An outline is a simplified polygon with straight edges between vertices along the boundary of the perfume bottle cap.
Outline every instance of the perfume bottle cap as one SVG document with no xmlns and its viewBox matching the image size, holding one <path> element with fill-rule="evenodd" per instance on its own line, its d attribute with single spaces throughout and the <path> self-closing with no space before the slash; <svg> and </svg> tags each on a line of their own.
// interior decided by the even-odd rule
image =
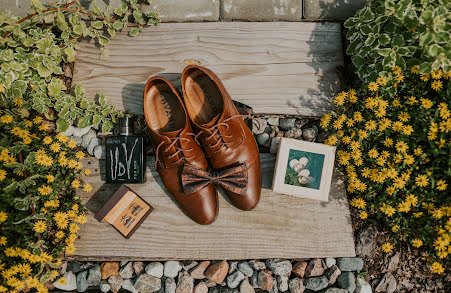
<svg viewBox="0 0 451 293">
<path fill-rule="evenodd" d="M 131 118 L 127 117 L 123 117 L 119 118 L 119 135 L 129 135 L 133 133 L 133 121 Z"/>
</svg>

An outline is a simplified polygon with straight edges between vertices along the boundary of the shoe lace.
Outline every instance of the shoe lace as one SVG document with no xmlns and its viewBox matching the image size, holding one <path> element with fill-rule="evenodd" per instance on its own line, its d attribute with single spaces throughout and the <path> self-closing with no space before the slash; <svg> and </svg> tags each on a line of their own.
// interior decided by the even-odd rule
<svg viewBox="0 0 451 293">
<path fill-rule="evenodd" d="M 170 136 L 171 143 L 167 144 L 167 145 L 163 150 L 163 152 L 167 152 L 173 147 L 175 148 L 175 152 L 171 153 L 173 154 L 168 155 L 168 159 L 172 159 L 172 158 L 181 154 L 180 158 L 176 161 L 175 160 L 174 164 L 177 164 L 185 160 L 190 158 L 185 156 L 183 148 L 179 146 L 181 145 L 179 144 L 177 145 L 178 142 L 183 141 L 190 141 L 190 139 L 182 137 L 175 137 L 171 138 Z M 159 155 L 161 148 L 161 147 L 167 142 L 164 141 L 160 142 L 156 149 L 155 153 L 156 153 L 155 165 L 154 166 L 156 170 L 159 163 L 162 168 L 163 166 L 159 157 Z M 185 134 L 190 135 L 194 137 L 196 137 L 197 136 L 193 133 L 187 133 Z M 192 151 L 192 148 L 189 148 L 184 151 Z"/>
<path fill-rule="evenodd" d="M 207 142 L 211 140 L 212 138 L 217 137 L 217 141 L 214 143 L 208 144 L 209 149 L 210 148 L 214 148 L 221 144 L 221 147 L 212 152 L 214 153 L 218 152 L 224 144 L 225 145 L 226 145 L 223 139 L 223 136 L 227 138 L 229 138 L 233 136 L 231 135 L 222 135 L 219 131 L 219 127 L 222 126 L 226 127 L 226 130 L 230 128 L 230 124 L 225 123 L 233 119 L 238 118 L 247 118 L 255 120 L 260 126 L 260 122 L 255 118 L 248 114 L 236 114 L 238 115 L 233 115 L 219 123 L 216 124 L 208 128 L 207 128 L 211 134 L 205 137 L 205 141 Z M 201 135 L 206 131 L 202 130 L 195 136 L 195 140 L 199 143 L 198 138 Z"/>
</svg>

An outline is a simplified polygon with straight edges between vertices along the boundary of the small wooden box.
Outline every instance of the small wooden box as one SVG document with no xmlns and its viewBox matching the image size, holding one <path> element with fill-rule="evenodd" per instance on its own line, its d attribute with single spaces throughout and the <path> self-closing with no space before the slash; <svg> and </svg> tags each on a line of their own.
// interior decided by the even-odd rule
<svg viewBox="0 0 451 293">
<path fill-rule="evenodd" d="M 112 196 L 99 211 L 95 214 L 94 218 L 101 222 L 108 222 L 127 239 L 130 237 L 148 216 L 152 212 L 153 208 L 138 195 L 126 186 L 122 185 Z"/>
</svg>

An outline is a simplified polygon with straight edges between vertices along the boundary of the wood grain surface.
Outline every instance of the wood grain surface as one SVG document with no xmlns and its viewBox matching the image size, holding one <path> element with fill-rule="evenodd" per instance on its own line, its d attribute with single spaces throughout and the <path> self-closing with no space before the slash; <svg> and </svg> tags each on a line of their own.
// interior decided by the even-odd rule
<svg viewBox="0 0 451 293">
<path fill-rule="evenodd" d="M 143 33 L 134 38 L 129 37 L 126 32 L 119 33 L 109 44 L 109 57 L 99 59 L 99 51 L 93 42 L 81 42 L 77 53 L 74 72 L 73 84 L 82 83 L 91 99 L 101 92 L 105 93 L 111 104 L 130 112 L 142 114 L 142 98 L 144 86 L 148 78 L 157 75 L 163 76 L 174 82 L 180 87 L 180 73 L 187 64 L 198 64 L 209 68 L 219 75 L 233 99 L 253 107 L 255 113 L 296 114 L 306 116 L 319 117 L 331 109 L 332 96 L 339 90 L 339 81 L 335 67 L 344 64 L 341 43 L 341 29 L 339 23 L 281 22 L 214 22 L 212 23 L 165 23 L 155 27 L 145 28 Z"/>
<path fill-rule="evenodd" d="M 117 260 L 192 259 L 244 259 L 277 258 L 348 257 L 355 256 L 354 243 L 349 211 L 342 176 L 335 171 L 332 183 L 329 202 L 322 202 L 273 193 L 271 187 L 275 157 L 269 154 L 261 154 L 262 170 L 262 200 L 255 210 L 246 212 L 234 208 L 219 194 L 220 210 L 218 218 L 213 224 L 206 226 L 198 225 L 184 215 L 165 192 L 158 174 L 153 171 L 154 157 L 147 157 L 146 183 L 127 185 L 155 208 L 155 209 L 130 239 L 124 239 L 109 223 L 100 223 L 92 217 L 120 185 L 108 185 L 104 184 L 104 161 L 91 158 L 85 159 L 84 166 L 90 168 L 93 173 L 84 180 L 93 185 L 93 190 L 90 194 L 80 193 L 89 210 L 88 223 L 82 227 L 79 233 L 80 237 L 76 242 L 77 250 L 74 258 L 80 260 Z"/>
</svg>

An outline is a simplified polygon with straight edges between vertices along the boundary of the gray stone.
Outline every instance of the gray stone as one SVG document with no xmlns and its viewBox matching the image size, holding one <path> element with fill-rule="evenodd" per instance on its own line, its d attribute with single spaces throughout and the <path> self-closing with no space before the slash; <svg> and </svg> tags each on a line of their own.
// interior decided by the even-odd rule
<svg viewBox="0 0 451 293">
<path fill-rule="evenodd" d="M 168 277 L 165 281 L 165 293 L 175 293 L 176 291 L 176 282 L 174 278 Z"/>
<path fill-rule="evenodd" d="M 179 261 L 166 261 L 164 265 L 164 276 L 169 277 L 176 277 L 182 268 Z"/>
<path fill-rule="evenodd" d="M 270 149 L 270 153 L 273 154 L 277 154 L 281 139 L 280 137 L 275 137 L 271 140 Z"/>
<path fill-rule="evenodd" d="M 329 268 L 336 264 L 336 262 L 335 258 L 326 258 L 325 261 L 326 266 Z"/>
<path fill-rule="evenodd" d="M 139 293 L 139 291 L 135 288 L 133 283 L 131 279 L 127 279 L 123 281 L 122 286 L 123 289 L 133 293 Z"/>
<path fill-rule="evenodd" d="M 271 143 L 270 137 L 268 133 L 261 133 L 256 136 L 256 139 L 259 145 L 267 147 L 271 146 L 270 145 L 270 141 Z"/>
<path fill-rule="evenodd" d="M 238 261 L 230 261 L 229 264 L 229 269 L 228 274 L 230 274 L 236 271 L 238 267 Z"/>
<path fill-rule="evenodd" d="M 62 134 L 68 137 L 72 136 L 74 132 L 74 126 L 70 125 L 66 131 L 62 132 Z"/>
<path fill-rule="evenodd" d="M 321 292 L 324 293 L 347 293 L 349 292 L 345 289 L 339 288 L 329 288 Z"/>
<path fill-rule="evenodd" d="M 165 284 L 167 277 L 163 276 L 160 280 L 161 280 L 161 285 L 162 283 L 161 288 L 155 293 L 165 293 Z"/>
<path fill-rule="evenodd" d="M 397 282 L 394 276 L 390 273 L 386 273 L 383 278 L 379 283 L 375 289 L 375 292 L 383 292 L 392 293 L 396 291 L 397 286 Z"/>
<path fill-rule="evenodd" d="M 291 293 L 303 293 L 305 289 L 304 280 L 299 278 L 295 278 L 290 280 L 289 279 L 288 285 L 290 292 Z"/>
<path fill-rule="evenodd" d="M 160 278 L 163 276 L 164 268 L 163 264 L 159 262 L 150 262 L 145 268 L 146 273 L 150 275 L 155 277 Z"/>
<path fill-rule="evenodd" d="M 186 261 L 181 261 L 180 263 L 183 269 L 183 270 L 188 271 L 196 266 L 197 266 L 198 262 L 190 260 L 184 260 Z"/>
<path fill-rule="evenodd" d="M 88 284 L 88 286 L 99 286 L 101 281 L 101 275 L 100 266 L 97 264 L 90 268 L 89 268 L 87 280 Z"/>
<path fill-rule="evenodd" d="M 239 293 L 239 290 L 237 289 L 233 289 L 226 287 L 217 286 L 215 287 L 209 288 L 209 293 Z"/>
<path fill-rule="evenodd" d="M 81 146 L 82 140 L 82 138 L 77 136 L 73 136 L 69 137 L 69 139 L 75 141 L 77 145 L 77 146 Z"/>
<path fill-rule="evenodd" d="M 256 1 L 242 0 L 223 0 L 220 7 L 221 19 L 228 21 L 235 20 L 258 21 L 273 21 L 277 20 L 294 21 L 302 20 L 302 0 L 260 0 Z"/>
<path fill-rule="evenodd" d="M 111 290 L 113 293 L 117 293 L 121 288 L 122 287 L 123 279 L 121 276 L 117 275 L 113 275 L 108 278 L 108 282 L 111 286 Z"/>
<path fill-rule="evenodd" d="M 341 273 L 340 269 L 335 265 L 334 265 L 326 272 L 326 276 L 329 280 L 329 285 L 333 285 L 336 281 L 338 277 Z"/>
<path fill-rule="evenodd" d="M 371 226 L 369 227 L 358 234 L 356 248 L 356 254 L 362 257 L 367 257 L 369 258 L 373 256 L 373 253 L 375 249 L 376 243 L 375 238 L 376 230 Z"/>
<path fill-rule="evenodd" d="M 313 277 L 322 275 L 324 272 L 326 267 L 325 266 L 323 260 L 319 258 L 314 258 L 316 259 L 312 259 L 308 264 L 305 271 L 305 277 Z"/>
<path fill-rule="evenodd" d="M 94 155 L 94 148 L 102 143 L 101 139 L 97 138 L 98 137 L 93 137 L 88 144 L 87 149 L 88 154 L 92 156 Z"/>
<path fill-rule="evenodd" d="M 198 284 L 194 286 L 193 293 L 208 293 L 209 289 L 205 282 L 199 282 Z"/>
<path fill-rule="evenodd" d="M 150 275 L 146 273 L 144 273 L 139 276 L 135 282 L 134 287 L 141 293 L 152 293 L 157 291 L 160 290 L 161 286 L 161 280 L 158 278 Z"/>
<path fill-rule="evenodd" d="M 279 122 L 279 127 L 282 129 L 287 130 L 293 128 L 295 124 L 296 119 L 294 118 L 281 118 Z"/>
<path fill-rule="evenodd" d="M 58 289 L 66 291 L 72 291 L 77 289 L 77 282 L 76 277 L 74 273 L 70 271 L 67 271 L 63 276 L 67 280 L 65 284 L 60 284 L 59 285 L 58 280 L 53 283 L 54 286 Z"/>
<path fill-rule="evenodd" d="M 357 278 L 356 287 L 356 291 L 355 289 L 354 293 L 372 293 L 372 288 L 370 284 L 366 282 L 363 278 Z"/>
<path fill-rule="evenodd" d="M 317 136 L 318 132 L 317 128 L 314 125 L 313 127 L 304 129 L 302 135 L 304 140 L 312 142 L 315 141 Z"/>
<path fill-rule="evenodd" d="M 133 262 L 133 268 L 136 275 L 138 275 L 142 272 L 144 271 L 145 267 L 145 266 L 144 262 L 139 261 L 137 262 Z"/>
<path fill-rule="evenodd" d="M 2 0 L 1 3 L 1 10 L 5 9 L 6 12 L 12 15 L 20 16 L 24 16 L 32 12 L 31 6 L 30 5 L 30 1 L 24 0 Z M 41 0 L 42 3 L 45 4 L 56 2 L 53 0 Z"/>
<path fill-rule="evenodd" d="M 328 281 L 327 277 L 323 276 L 318 276 L 320 277 L 316 277 L 310 278 L 305 280 L 305 287 L 308 289 L 315 291 L 319 291 L 328 287 Z"/>
<path fill-rule="evenodd" d="M 328 138 L 328 134 L 326 132 L 322 132 L 318 134 L 317 137 L 317 142 L 322 143 L 324 143 L 327 138 Z"/>
<path fill-rule="evenodd" d="M 352 293 L 355 291 L 356 287 L 355 277 L 353 273 L 351 272 L 344 272 L 338 277 L 337 282 L 338 286 L 341 288 L 348 290 L 348 292 Z"/>
<path fill-rule="evenodd" d="M 76 277 L 77 289 L 78 292 L 85 292 L 88 288 L 89 286 L 87 281 L 87 277 L 88 271 L 81 271 L 83 272 L 79 272 Z"/>
<path fill-rule="evenodd" d="M 263 133 L 267 127 L 267 120 L 263 118 L 257 118 L 254 120 L 253 118 L 252 123 L 252 131 L 255 135 Z"/>
<path fill-rule="evenodd" d="M 105 157 L 105 146 L 103 145 L 96 145 L 98 146 L 94 147 L 93 152 L 94 157 L 98 159 L 104 159 Z"/>
<path fill-rule="evenodd" d="M 215 287 L 217 284 L 213 281 L 206 279 L 205 282 L 207 286 L 207 287 L 212 288 L 210 287 Z"/>
<path fill-rule="evenodd" d="M 240 270 L 236 270 L 236 271 L 227 277 L 227 285 L 228 287 L 233 289 L 238 287 L 240 284 L 243 279 L 244 281 L 244 275 Z"/>
<path fill-rule="evenodd" d="M 74 127 L 73 134 L 73 136 L 81 137 L 86 134 L 91 130 L 91 128 L 89 125 L 88 127 L 82 128 Z"/>
<path fill-rule="evenodd" d="M 255 291 L 253 287 L 252 287 L 248 281 L 249 280 L 244 280 L 241 282 L 240 289 L 240 293 L 255 293 Z"/>
<path fill-rule="evenodd" d="M 83 148 L 87 148 L 88 145 L 91 140 L 91 139 L 96 137 L 96 134 L 94 130 L 90 130 L 89 132 L 82 136 L 82 140 L 81 147 Z"/>
<path fill-rule="evenodd" d="M 266 262 L 266 266 L 276 275 L 288 275 L 290 274 L 292 269 L 292 265 L 290 261 L 289 260 L 277 259 L 268 259 Z"/>
<path fill-rule="evenodd" d="M 296 119 L 295 126 L 295 127 L 300 128 L 304 127 L 305 125 L 309 123 L 309 119 Z"/>
<path fill-rule="evenodd" d="M 285 136 L 289 138 L 292 138 L 297 139 L 301 137 L 303 133 L 302 129 L 295 127 L 293 127 L 285 132 Z"/>
<path fill-rule="evenodd" d="M 100 290 L 105 293 L 111 290 L 111 286 L 108 282 L 107 280 L 102 280 L 100 284 L 99 285 Z"/>
<path fill-rule="evenodd" d="M 256 260 L 252 260 L 248 262 L 254 269 L 258 271 L 258 270 L 262 270 L 266 268 L 266 264 L 264 262 Z"/>
<path fill-rule="evenodd" d="M 288 291 L 288 281 L 289 277 L 287 276 L 277 276 L 277 282 L 279 291 L 284 292 Z"/>
<path fill-rule="evenodd" d="M 70 261 L 67 263 L 67 267 L 66 270 L 75 273 L 77 273 L 84 270 L 88 269 L 93 266 L 94 266 L 94 264 L 89 262 L 85 263 L 78 262 L 74 261 Z"/>
<path fill-rule="evenodd" d="M 249 281 L 253 288 L 259 288 L 258 279 L 258 275 L 259 273 L 256 269 L 253 274 Z"/>
<path fill-rule="evenodd" d="M 277 279 L 275 277 L 274 279 L 274 284 L 272 288 L 267 292 L 272 293 L 277 293 L 279 292 L 279 288 Z"/>
<path fill-rule="evenodd" d="M 316 19 L 341 20 L 345 20 L 356 13 L 356 11 L 363 7 L 368 0 L 350 0 L 346 1 L 328 0 L 303 0 L 303 15 L 305 19 L 313 20 Z"/>
<path fill-rule="evenodd" d="M 176 293 L 191 293 L 193 292 L 194 284 L 194 279 L 185 271 L 183 271 L 178 274 L 178 282 L 176 288 Z"/>
<path fill-rule="evenodd" d="M 125 279 L 129 279 L 133 277 L 133 272 L 134 274 L 133 268 L 133 264 L 132 262 L 128 262 L 127 264 L 120 269 L 119 274 L 119 275 Z"/>
<path fill-rule="evenodd" d="M 270 117 L 268 118 L 267 119 L 267 123 L 272 126 L 278 126 L 279 124 L 279 117 Z"/>
<path fill-rule="evenodd" d="M 206 21 L 219 21 L 219 0 L 192 0 L 188 1 L 182 0 L 152 0 L 149 7 L 144 8 L 145 11 L 152 11 L 157 10 L 162 22 L 173 22 Z"/>
<path fill-rule="evenodd" d="M 254 271 L 248 262 L 241 262 L 238 264 L 238 268 L 245 276 L 250 277 L 253 275 Z"/>
<path fill-rule="evenodd" d="M 361 271 L 363 268 L 363 261 L 361 258 L 357 257 L 347 257 L 343 258 L 339 258 L 337 261 L 337 264 L 341 271 L 345 272 L 346 271 Z"/>
</svg>

